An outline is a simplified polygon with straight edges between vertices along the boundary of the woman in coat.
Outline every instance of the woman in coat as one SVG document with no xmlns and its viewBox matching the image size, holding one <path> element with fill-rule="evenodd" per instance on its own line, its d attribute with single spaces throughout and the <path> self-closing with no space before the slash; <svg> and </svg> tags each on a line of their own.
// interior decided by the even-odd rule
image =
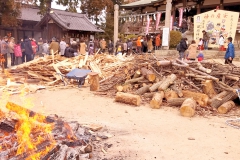
<svg viewBox="0 0 240 160">
<path fill-rule="evenodd" d="M 219 42 L 219 47 L 220 51 L 224 51 L 224 38 L 221 34 L 219 40 L 218 44 Z"/>
<path fill-rule="evenodd" d="M 195 41 L 196 40 L 192 40 L 191 44 L 188 48 L 188 54 L 187 58 L 190 60 L 195 61 L 197 57 L 197 47 L 198 47 Z"/>
<path fill-rule="evenodd" d="M 14 45 L 14 49 L 15 61 L 15 65 L 17 65 L 21 64 L 22 58 L 21 41 L 20 43 L 19 41 L 18 43 Z"/>
<path fill-rule="evenodd" d="M 80 46 L 79 50 L 81 55 L 85 55 L 86 54 L 86 50 L 87 46 L 84 40 L 82 38 L 80 42 Z"/>
<path fill-rule="evenodd" d="M 147 43 L 148 48 L 147 46 L 148 50 L 148 53 L 151 53 L 153 51 L 153 47 L 152 38 L 150 38 Z"/>
</svg>

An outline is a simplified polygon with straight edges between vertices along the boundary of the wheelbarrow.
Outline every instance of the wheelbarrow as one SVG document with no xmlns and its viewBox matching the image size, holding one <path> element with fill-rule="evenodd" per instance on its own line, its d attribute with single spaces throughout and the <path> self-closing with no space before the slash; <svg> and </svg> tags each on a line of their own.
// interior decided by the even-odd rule
<svg viewBox="0 0 240 160">
<path fill-rule="evenodd" d="M 73 79 L 78 81 L 78 87 L 82 87 L 80 86 L 84 85 L 85 81 L 85 79 L 87 76 L 89 72 L 90 74 L 91 70 L 81 69 L 75 68 L 77 69 L 74 69 L 65 75 L 60 73 L 56 73 L 59 74 L 61 77 L 61 79 L 64 84 L 65 87 L 67 84 L 66 79 Z"/>
</svg>

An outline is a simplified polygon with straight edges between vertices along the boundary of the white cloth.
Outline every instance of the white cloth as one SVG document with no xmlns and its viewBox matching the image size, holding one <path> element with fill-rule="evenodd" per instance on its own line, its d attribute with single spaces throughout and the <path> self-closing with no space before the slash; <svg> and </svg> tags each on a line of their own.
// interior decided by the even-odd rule
<svg viewBox="0 0 240 160">
<path fill-rule="evenodd" d="M 219 41 L 219 45 L 224 45 L 224 38 L 222 37 L 220 37 Z"/>
<path fill-rule="evenodd" d="M 60 54 L 63 55 L 64 55 L 64 54 L 66 47 L 66 42 L 65 41 L 61 41 L 60 44 Z"/>
<path fill-rule="evenodd" d="M 201 46 L 203 45 L 203 41 L 201 41 L 203 40 L 199 41 L 198 45 Z"/>
</svg>

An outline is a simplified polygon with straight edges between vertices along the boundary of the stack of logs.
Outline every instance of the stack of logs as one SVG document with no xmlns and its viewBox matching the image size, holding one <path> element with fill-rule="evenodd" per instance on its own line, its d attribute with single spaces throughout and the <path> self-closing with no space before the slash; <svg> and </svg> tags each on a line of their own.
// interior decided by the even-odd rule
<svg viewBox="0 0 240 160">
<path fill-rule="evenodd" d="M 181 115 L 191 117 L 195 115 L 197 111 L 202 109 L 206 110 L 215 111 L 219 113 L 224 114 L 228 112 L 235 107 L 235 103 L 232 101 L 238 98 L 237 90 L 240 84 L 239 79 L 240 75 L 239 68 L 233 65 L 224 65 L 211 61 L 196 62 L 194 61 L 181 61 L 177 59 L 159 60 L 150 57 L 142 56 L 135 57 L 135 58 L 133 63 L 123 67 L 121 72 L 113 73 L 115 76 L 101 82 L 100 85 L 101 92 L 110 95 L 115 95 L 115 101 L 138 106 L 140 105 L 142 101 L 149 102 L 150 108 L 157 109 L 164 105 L 175 106 L 179 106 Z"/>
<path fill-rule="evenodd" d="M 95 144 L 96 138 L 98 138 L 98 145 L 102 139 L 95 136 L 93 130 L 87 126 L 81 125 L 77 122 L 68 122 L 70 123 L 64 121 L 56 115 L 52 116 L 45 116 L 39 113 L 30 110 L 13 103 L 8 102 L 6 107 L 11 112 L 7 113 L 0 110 L 0 160 L 16 160 L 31 159 L 30 156 L 41 153 L 39 159 L 46 160 L 69 160 L 90 159 L 93 155 L 93 148 Z M 29 137 L 33 141 L 38 143 L 32 149 L 29 145 L 25 146 L 25 140 L 27 143 L 27 138 L 26 136 L 27 132 Z M 31 124 L 30 129 L 26 128 L 19 132 L 19 128 L 23 128 L 27 124 Z M 42 128 L 51 126 L 51 132 L 47 132 Z M 22 144 L 19 140 L 23 134 L 25 138 L 22 142 Z M 23 152 L 19 153 L 18 150 L 22 148 Z M 47 153 L 42 154 L 46 149 Z M 96 131 L 100 129 L 95 127 Z"/>
</svg>

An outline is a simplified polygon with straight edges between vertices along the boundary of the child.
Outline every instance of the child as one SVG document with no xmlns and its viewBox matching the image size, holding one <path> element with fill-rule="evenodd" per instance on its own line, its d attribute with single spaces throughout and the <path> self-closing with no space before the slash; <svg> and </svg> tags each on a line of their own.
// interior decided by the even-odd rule
<svg viewBox="0 0 240 160">
<path fill-rule="evenodd" d="M 198 59 L 198 61 L 202 61 L 204 59 L 204 55 L 203 55 L 202 51 L 200 51 L 197 57 Z"/>
<path fill-rule="evenodd" d="M 201 38 L 199 39 L 198 48 L 199 50 L 203 50 L 203 39 Z"/>
<path fill-rule="evenodd" d="M 122 54 L 122 46 L 120 44 L 117 49 L 117 54 Z"/>
<path fill-rule="evenodd" d="M 15 61 L 15 65 L 17 65 L 21 64 L 22 54 L 21 46 L 20 43 L 22 42 L 18 41 L 17 44 L 14 45 L 14 49 Z"/>
<path fill-rule="evenodd" d="M 89 55 L 93 55 L 94 49 L 93 44 L 90 43 L 89 45 L 88 52 Z"/>
</svg>

